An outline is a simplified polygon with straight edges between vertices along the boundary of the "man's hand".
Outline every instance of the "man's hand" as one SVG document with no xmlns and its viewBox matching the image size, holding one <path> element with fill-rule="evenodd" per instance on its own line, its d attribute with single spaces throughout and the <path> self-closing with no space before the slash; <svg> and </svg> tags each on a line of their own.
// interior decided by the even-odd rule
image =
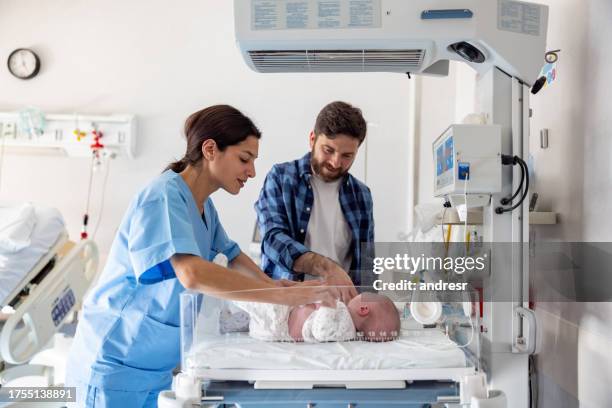
<svg viewBox="0 0 612 408">
<path fill-rule="evenodd" d="M 326 285 L 336 287 L 340 298 L 346 305 L 354 297 L 358 295 L 352 281 L 348 275 L 339 265 L 328 258 L 311 252 L 307 252 L 298 258 L 293 265 L 296 272 L 305 273 L 321 277 Z"/>
<path fill-rule="evenodd" d="M 322 272 L 323 280 L 326 285 L 332 286 L 338 289 L 341 300 L 346 304 L 354 297 L 358 294 L 351 279 L 345 271 L 338 265 L 330 260 L 330 264 L 324 272 Z"/>
</svg>

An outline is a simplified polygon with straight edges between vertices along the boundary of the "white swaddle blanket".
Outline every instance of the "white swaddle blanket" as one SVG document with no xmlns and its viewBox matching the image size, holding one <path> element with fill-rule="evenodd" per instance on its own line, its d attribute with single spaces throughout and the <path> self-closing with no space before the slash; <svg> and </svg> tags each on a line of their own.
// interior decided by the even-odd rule
<svg viewBox="0 0 612 408">
<path fill-rule="evenodd" d="M 314 342 L 344 341 L 353 340 L 356 336 L 356 330 L 348 309 L 344 303 L 338 301 L 335 309 L 327 307 L 320 307 L 311 314 L 304 323 L 302 330 L 302 335 L 305 342 L 316 343 Z"/>
<path fill-rule="evenodd" d="M 250 318 L 249 325 L 249 335 L 254 338 L 266 341 L 293 341 L 289 334 L 288 323 L 289 314 L 291 309 L 289 306 L 254 302 L 245 302 L 235 301 L 234 304 L 249 314 Z"/>
<path fill-rule="evenodd" d="M 356 338 L 356 330 L 347 307 L 344 303 L 338 302 L 336 308 L 320 307 L 312 313 L 304 323 L 302 330 L 302 335 L 305 342 L 313 343 L 335 341 L 346 341 Z M 281 305 L 252 302 L 237 302 L 235 304 L 250 315 L 249 330 L 249 335 L 254 338 L 266 341 L 294 341 L 289 334 L 288 320 L 292 307 Z"/>
</svg>

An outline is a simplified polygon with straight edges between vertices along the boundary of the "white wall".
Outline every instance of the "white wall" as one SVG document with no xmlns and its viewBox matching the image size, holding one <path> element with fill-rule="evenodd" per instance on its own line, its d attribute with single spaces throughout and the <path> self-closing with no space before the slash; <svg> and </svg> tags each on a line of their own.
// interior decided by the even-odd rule
<svg viewBox="0 0 612 408">
<path fill-rule="evenodd" d="M 587 65 L 579 77 L 579 86 L 584 87 L 584 98 L 582 106 L 582 114 L 584 118 L 584 131 L 577 135 L 579 139 L 584 138 L 584 176 L 583 199 L 585 206 L 583 235 L 587 241 L 610 241 L 610 220 L 602 216 L 609 208 L 612 197 L 612 162 L 610 158 L 612 151 L 612 141 L 610 133 L 612 126 L 612 105 L 610 101 L 610 72 L 612 65 L 612 56 L 610 42 L 612 35 L 612 2 L 607 0 L 589 0 L 586 42 L 582 43 L 587 57 Z"/>
<path fill-rule="evenodd" d="M 585 46 L 588 42 L 586 31 L 589 25 L 588 6 L 590 2 L 578 2 L 574 0 L 551 0 L 544 2 L 550 4 L 548 45 L 548 49 L 561 49 L 558 67 L 558 80 L 552 86 L 544 88 L 540 94 L 532 97 L 533 116 L 531 122 L 531 136 L 530 150 L 535 160 L 535 171 L 536 179 L 532 191 L 539 192 L 539 202 L 538 209 L 545 211 L 556 211 L 559 215 L 559 224 L 553 227 L 538 229 L 539 239 L 551 237 L 572 241 L 582 240 L 583 214 L 583 204 L 582 195 L 584 170 L 582 160 L 582 153 L 584 149 L 585 120 L 583 108 L 586 103 L 584 90 L 585 66 L 588 60 Z M 540 148 L 540 131 L 543 127 L 549 129 L 549 149 Z"/>
<path fill-rule="evenodd" d="M 131 198 L 147 181 L 159 174 L 169 161 L 182 155 L 185 145 L 181 135 L 183 121 L 192 112 L 212 104 L 225 103 L 234 105 L 253 118 L 263 132 L 257 179 L 250 181 L 237 200 L 222 191 L 213 197 L 228 233 L 243 247 L 249 242 L 255 220 L 252 207 L 268 170 L 275 163 L 301 157 L 308 149 L 307 136 L 321 107 L 334 100 L 344 100 L 361 108 L 367 120 L 373 123 L 369 137 L 368 180 L 374 193 L 377 239 L 394 240 L 405 227 L 406 213 L 400 200 L 383 200 L 384 195 L 406 197 L 409 164 L 404 159 L 408 154 L 408 94 L 410 82 L 404 75 L 378 74 L 261 75 L 250 71 L 243 62 L 236 46 L 233 31 L 233 2 L 213 0 L 181 1 L 179 5 L 157 0 L 120 1 L 67 0 L 48 2 L 33 0 L 3 0 L 0 6 L 0 59 L 5 60 L 14 48 L 31 46 L 42 59 L 42 72 L 32 81 L 14 79 L 5 68 L 0 69 L 0 111 L 12 111 L 31 105 L 52 113 L 132 113 L 138 116 L 138 156 L 134 161 L 120 158 L 111 163 L 103 222 L 96 237 L 103 253 L 108 250 L 116 228 Z M 78 236 L 86 195 L 89 160 L 54 156 L 27 156 L 5 155 L 0 196 L 4 200 L 28 200 L 58 207 L 66 218 L 72 237 Z M 365 157 L 360 157 L 355 174 L 362 179 L 365 172 Z M 96 222 L 99 199 L 97 195 L 93 201 L 91 226 Z"/>
<path fill-rule="evenodd" d="M 451 71 L 448 77 L 441 78 L 423 77 L 421 90 L 419 94 L 420 108 L 420 121 L 417 129 L 418 153 L 418 185 L 416 203 L 425 203 L 434 201 L 433 192 L 433 172 L 434 166 L 432 148 L 432 143 L 454 120 L 453 116 L 455 103 L 454 80 L 454 64 L 451 64 Z"/>
<path fill-rule="evenodd" d="M 612 34 L 609 23 L 612 19 L 612 3 L 608 0 L 550 0 L 549 49 L 560 49 L 559 81 L 533 99 L 534 115 L 532 122 L 532 136 L 531 151 L 535 158 L 537 179 L 535 188 L 543 195 L 542 208 L 558 212 L 560 224 L 554 227 L 535 229 L 538 239 L 555 239 L 567 241 L 610 242 L 612 238 L 609 220 L 603 216 L 608 207 L 612 177 L 609 158 L 611 145 L 609 134 L 612 112 L 609 102 L 610 39 Z M 612 378 L 612 358 L 608 351 L 612 345 L 612 305 L 608 303 L 540 303 L 537 313 L 542 324 L 543 342 L 542 352 L 538 357 L 539 378 L 541 385 L 540 401 L 543 407 L 600 407 L 612 405 L 612 395 L 609 388 Z M 550 128 L 550 149 L 541 149 L 539 141 L 540 128 Z M 576 277 L 576 282 L 598 278 L 591 276 Z M 596 287 L 598 282 L 586 282 Z"/>
</svg>

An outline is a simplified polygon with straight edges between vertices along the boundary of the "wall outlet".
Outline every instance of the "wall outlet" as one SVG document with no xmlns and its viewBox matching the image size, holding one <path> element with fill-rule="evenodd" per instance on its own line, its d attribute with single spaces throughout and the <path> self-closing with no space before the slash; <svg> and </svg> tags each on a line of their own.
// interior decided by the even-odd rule
<svg viewBox="0 0 612 408">
<path fill-rule="evenodd" d="M 16 124 L 12 122 L 6 122 L 2 124 L 1 130 L 1 134 L 3 138 L 16 138 Z"/>
</svg>

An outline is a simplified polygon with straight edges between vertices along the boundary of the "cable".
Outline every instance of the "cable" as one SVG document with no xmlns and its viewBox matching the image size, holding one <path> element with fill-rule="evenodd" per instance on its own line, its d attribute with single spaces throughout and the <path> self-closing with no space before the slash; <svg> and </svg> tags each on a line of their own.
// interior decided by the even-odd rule
<svg viewBox="0 0 612 408">
<path fill-rule="evenodd" d="M 446 240 L 444 228 L 445 223 L 444 223 L 446 212 L 448 208 L 449 207 L 444 206 L 443 214 L 442 215 L 441 226 L 442 238 L 444 243 L 446 244 Z"/>
<path fill-rule="evenodd" d="M 558 61 L 558 53 L 562 50 L 558 49 L 557 50 L 553 50 L 546 52 L 545 57 L 545 61 L 548 63 L 552 64 Z"/>
<path fill-rule="evenodd" d="M 525 178 L 525 172 L 523 166 L 520 166 L 521 174 L 521 180 L 519 186 L 515 192 L 511 197 L 502 199 L 501 202 L 502 205 L 507 205 L 512 203 L 512 202 L 518 195 L 522 190 Z M 516 157 L 513 157 L 513 165 L 518 163 L 517 158 L 518 160 L 518 156 L 514 156 Z"/>
<path fill-rule="evenodd" d="M 87 231 L 87 227 L 89 219 L 89 212 L 90 200 L 92 188 L 93 175 L 96 157 L 95 152 L 92 152 L 92 160 L 90 166 L 89 179 L 88 184 L 86 204 L 85 211 L 83 217 L 83 222 L 81 234 L 81 239 L 86 239 L 88 236 Z"/>
<path fill-rule="evenodd" d="M 517 156 L 514 156 L 514 160 L 520 165 L 523 170 L 525 177 L 525 181 L 526 181 L 524 190 L 522 195 L 520 201 L 511 207 L 510 208 L 498 207 L 494 210 L 497 214 L 501 214 L 512 211 L 519 207 L 524 201 L 527 196 L 529 188 L 530 181 L 529 180 L 529 172 L 528 167 L 524 160 Z"/>
<path fill-rule="evenodd" d="M 466 173 L 466 177 L 464 183 L 464 194 L 465 208 L 464 231 L 464 239 L 466 242 L 465 246 L 466 252 L 466 257 L 469 250 L 469 246 L 468 223 L 468 214 L 469 210 L 468 203 L 467 188 L 469 181 L 470 176 L 469 171 Z"/>
<path fill-rule="evenodd" d="M 109 155 L 106 160 L 106 169 L 103 182 L 102 189 L 101 198 L 99 206 L 99 213 L 97 221 L 92 234 L 92 239 L 95 239 L 96 235 L 102 219 L 107 185 L 108 177 L 110 170 L 110 163 L 112 159 Z"/>
<path fill-rule="evenodd" d="M 442 218 L 441 228 L 442 232 L 442 236 L 444 247 L 444 258 L 448 257 L 448 253 L 451 239 L 452 229 L 452 224 L 449 223 L 447 226 L 447 231 L 444 230 L 445 222 L 444 222 L 447 209 L 450 207 L 450 202 L 448 207 L 445 202 Z M 443 267 L 443 271 L 445 275 L 448 274 L 448 270 Z"/>
<path fill-rule="evenodd" d="M 525 173 L 526 182 L 526 186 L 521 197 L 520 201 L 508 209 L 505 209 L 506 212 L 512 211 L 517 208 L 523 203 L 526 198 L 528 193 L 529 183 L 529 178 L 527 164 L 521 159 L 519 159 L 519 164 L 523 169 Z"/>
<path fill-rule="evenodd" d="M 537 369 L 536 365 L 535 356 L 531 355 L 529 357 L 529 378 L 530 400 L 530 408 L 537 408 L 538 404 L 538 386 Z"/>
<path fill-rule="evenodd" d="M 508 211 L 511 211 L 517 208 L 523 203 L 527 196 L 530 182 L 529 179 L 528 169 L 527 165 L 523 160 L 519 158 L 519 164 L 523 170 L 524 171 L 526 183 L 525 184 L 525 188 L 521 197 L 520 201 L 509 209 Z"/>
<path fill-rule="evenodd" d="M 450 202 L 446 201 L 443 206 L 444 206 L 444 210 L 442 215 L 441 226 L 442 237 L 445 249 L 445 258 L 448 251 L 449 244 L 451 238 L 452 224 L 448 224 L 448 228 L 446 234 L 445 231 L 445 219 L 446 213 L 448 208 L 450 208 Z"/>
</svg>

